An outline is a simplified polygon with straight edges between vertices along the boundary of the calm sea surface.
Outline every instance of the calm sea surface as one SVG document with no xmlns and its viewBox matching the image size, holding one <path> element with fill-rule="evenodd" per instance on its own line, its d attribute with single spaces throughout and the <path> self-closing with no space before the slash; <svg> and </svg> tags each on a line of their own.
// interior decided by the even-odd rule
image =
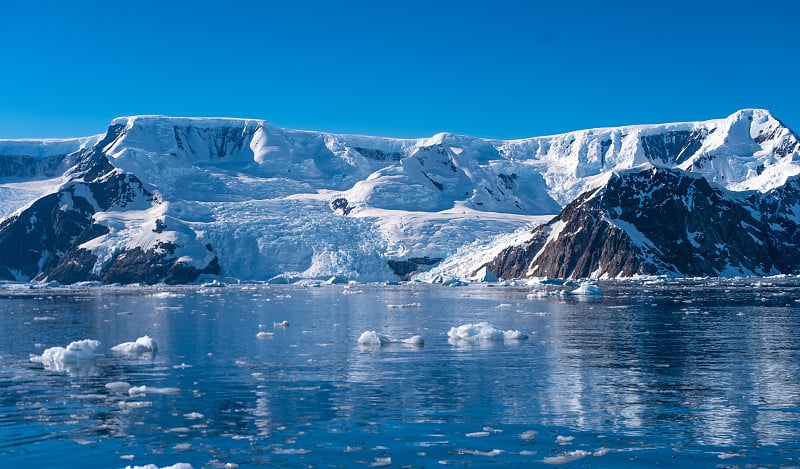
<svg viewBox="0 0 800 469">
<path fill-rule="evenodd" d="M 603 297 L 570 297 L 557 294 L 564 286 L 515 287 L 402 285 L 232 286 L 217 288 L 146 288 L 31 289 L 0 285 L 0 467 L 118 467 L 188 463 L 195 467 L 338 467 L 543 466 L 564 464 L 575 467 L 800 467 L 800 279 L 779 279 L 642 283 L 600 283 Z M 84 339 L 99 340 L 98 355 L 55 369 L 33 360 L 47 349 Z M 526 340 L 450 341 L 449 328 L 484 321 L 501 330 L 519 330 L 530 337 Z M 111 347 L 146 335 L 158 342 L 158 352 L 129 355 L 112 352 Z M 388 344 L 361 347 L 357 341 L 365 330 L 400 340 L 420 334 L 425 345 Z"/>
</svg>

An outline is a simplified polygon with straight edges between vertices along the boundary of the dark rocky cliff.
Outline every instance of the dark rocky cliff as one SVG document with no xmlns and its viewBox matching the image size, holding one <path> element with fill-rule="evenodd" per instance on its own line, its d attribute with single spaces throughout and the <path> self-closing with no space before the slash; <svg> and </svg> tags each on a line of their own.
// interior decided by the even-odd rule
<svg viewBox="0 0 800 469">
<path fill-rule="evenodd" d="M 136 176 L 116 169 L 101 152 L 102 146 L 114 137 L 117 129 L 111 128 L 108 137 L 98 144 L 94 151 L 87 152 L 72 170 L 71 179 L 56 192 L 42 197 L 23 210 L 0 223 L 0 280 L 22 281 L 37 280 L 57 281 L 66 284 L 81 281 L 100 281 L 104 283 L 187 283 L 193 281 L 202 273 L 217 274 L 220 267 L 216 256 L 206 267 L 199 269 L 181 262 L 175 254 L 177 244 L 162 241 L 146 251 L 140 247 L 119 250 L 108 263 L 98 266 L 98 257 L 89 250 L 80 247 L 83 243 L 107 234 L 110 229 L 94 220 L 97 213 L 113 210 L 123 211 L 130 206 L 138 208 L 156 205 L 161 202 Z M 211 246 L 205 246 L 211 252 Z"/>
<path fill-rule="evenodd" d="M 713 186 L 701 177 L 679 170 L 651 167 L 612 175 L 605 186 L 582 195 L 570 204 L 553 220 L 533 231 L 531 239 L 523 245 L 508 247 L 486 266 L 502 279 L 545 276 L 565 278 L 610 278 L 647 275 L 702 276 L 763 275 L 800 272 L 800 234 L 795 213 L 800 214 L 798 179 L 791 179 L 782 187 L 766 194 L 750 193 L 735 193 Z"/>
</svg>

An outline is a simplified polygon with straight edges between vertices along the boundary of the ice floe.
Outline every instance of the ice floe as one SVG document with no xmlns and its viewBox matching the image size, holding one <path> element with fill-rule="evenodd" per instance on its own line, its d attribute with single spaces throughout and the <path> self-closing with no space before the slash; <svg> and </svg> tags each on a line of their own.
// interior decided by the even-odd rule
<svg viewBox="0 0 800 469">
<path fill-rule="evenodd" d="M 456 451 L 458 454 L 479 456 L 490 457 L 496 457 L 500 455 L 506 451 L 499 449 L 494 449 L 489 451 L 485 451 L 466 449 L 460 449 Z"/>
<path fill-rule="evenodd" d="M 405 339 L 397 339 L 387 336 L 379 334 L 374 331 L 365 331 L 359 336 L 358 343 L 361 346 L 379 346 L 391 344 L 402 344 L 416 346 L 420 346 L 424 345 L 424 340 L 420 335 L 415 335 Z"/>
<path fill-rule="evenodd" d="M 583 458 L 592 454 L 591 452 L 583 450 L 576 450 L 574 451 L 566 452 L 556 456 L 549 457 L 545 457 L 543 461 L 546 464 L 566 464 Z"/>
<path fill-rule="evenodd" d="M 132 386 L 127 382 L 121 381 L 115 381 L 105 384 L 105 388 L 112 392 L 127 393 Z"/>
<path fill-rule="evenodd" d="M 509 330 L 503 331 L 496 328 L 486 321 L 472 324 L 466 324 L 451 328 L 447 334 L 451 343 L 466 342 L 471 342 L 494 341 L 500 342 L 505 341 L 515 341 L 528 339 L 528 336 L 517 330 Z"/>
<path fill-rule="evenodd" d="M 45 369 L 61 372 L 72 372 L 80 369 L 93 368 L 101 345 L 100 341 L 89 339 L 71 342 L 67 347 L 52 347 L 44 350 L 41 355 L 30 355 L 30 361 L 42 363 Z"/>
<path fill-rule="evenodd" d="M 176 464 L 169 466 L 160 467 L 154 464 L 149 464 L 142 466 L 126 466 L 126 469 L 193 469 L 192 465 L 188 463 L 176 463 Z"/>
<path fill-rule="evenodd" d="M 146 335 L 136 339 L 135 341 L 121 343 L 112 347 L 111 350 L 118 353 L 130 355 L 137 355 L 145 353 L 155 353 L 158 349 L 157 343 L 153 339 Z"/>
<path fill-rule="evenodd" d="M 597 285 L 587 282 L 579 284 L 578 288 L 571 290 L 566 290 L 562 291 L 562 295 L 590 296 L 602 296 L 602 291 Z"/>
<path fill-rule="evenodd" d="M 128 392 L 131 397 L 135 397 L 140 395 L 153 394 L 176 394 L 180 393 L 180 389 L 172 387 L 160 387 L 148 386 L 142 385 L 144 386 L 135 386 L 130 388 Z"/>
<path fill-rule="evenodd" d="M 388 309 L 389 308 L 406 309 L 415 308 L 420 308 L 421 304 L 417 302 L 413 303 L 395 304 L 387 304 Z"/>
</svg>

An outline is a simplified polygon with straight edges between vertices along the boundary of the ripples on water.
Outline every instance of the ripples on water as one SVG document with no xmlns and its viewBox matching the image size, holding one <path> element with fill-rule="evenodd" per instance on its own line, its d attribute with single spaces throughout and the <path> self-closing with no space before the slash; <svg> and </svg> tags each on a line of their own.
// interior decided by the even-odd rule
<svg viewBox="0 0 800 469">
<path fill-rule="evenodd" d="M 7 286 L 0 289 L 0 455 L 3 467 L 118 467 L 185 462 L 195 467 L 462 466 L 521 464 L 595 466 L 800 466 L 800 333 L 798 279 L 785 278 L 756 281 L 694 281 L 643 283 L 602 283 L 602 298 L 574 298 L 557 295 L 559 287 L 322 286 L 239 286 L 223 288 L 36 290 Z M 84 338 L 102 341 L 99 356 L 61 371 L 48 371 L 28 357 Z M 447 341 L 450 327 L 483 321 L 529 335 L 529 340 Z M 147 334 L 158 342 L 158 352 L 131 356 L 112 353 L 110 347 Z M 396 339 L 422 335 L 425 346 L 398 343 L 381 346 L 358 346 L 358 337 L 367 330 Z"/>
</svg>

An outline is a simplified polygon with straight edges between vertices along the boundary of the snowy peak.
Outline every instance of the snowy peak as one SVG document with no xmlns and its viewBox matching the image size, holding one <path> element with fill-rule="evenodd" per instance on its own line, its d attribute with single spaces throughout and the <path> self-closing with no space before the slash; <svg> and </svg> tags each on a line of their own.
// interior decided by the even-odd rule
<svg viewBox="0 0 800 469">
<path fill-rule="evenodd" d="M 766 110 L 754 109 L 738 111 L 722 121 L 710 130 L 708 137 L 692 158 L 680 164 L 680 168 L 701 174 L 709 180 L 732 190 L 756 190 L 764 192 L 783 185 L 788 177 L 800 173 L 800 168 L 797 163 L 800 144 L 796 135 Z"/>
</svg>

